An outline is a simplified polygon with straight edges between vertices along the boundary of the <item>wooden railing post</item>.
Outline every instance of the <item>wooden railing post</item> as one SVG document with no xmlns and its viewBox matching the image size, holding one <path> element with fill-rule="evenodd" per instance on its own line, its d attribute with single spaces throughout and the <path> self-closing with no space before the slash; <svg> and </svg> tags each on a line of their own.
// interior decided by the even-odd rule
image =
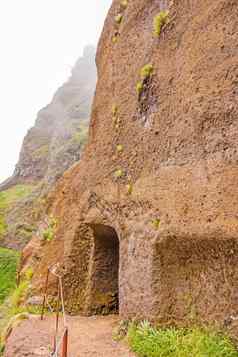
<svg viewBox="0 0 238 357">
<path fill-rule="evenodd" d="M 59 324 L 59 314 L 60 298 L 60 287 L 59 278 L 58 281 L 58 293 L 57 298 L 56 315 L 56 327 L 54 339 L 54 345 L 53 347 L 54 353 L 56 349 L 57 339 Z"/>
<path fill-rule="evenodd" d="M 47 296 L 48 285 L 49 275 L 49 268 L 47 271 L 47 275 L 45 285 L 44 296 L 42 305 L 41 320 L 43 320 L 45 309 L 46 302 Z"/>
<path fill-rule="evenodd" d="M 68 329 L 66 320 L 64 300 L 63 293 L 62 277 L 49 268 L 48 267 L 47 274 L 45 284 L 44 295 L 42 305 L 41 320 L 43 320 L 44 315 L 47 302 L 49 305 L 49 303 L 47 299 L 48 295 L 48 289 L 50 272 L 51 273 L 58 278 L 58 290 L 56 308 L 55 335 L 54 334 L 53 346 L 53 350 L 52 352 L 54 356 L 59 353 L 59 352 L 61 348 L 61 353 L 60 357 L 68 357 Z M 59 330 L 59 324 L 60 306 L 62 306 L 63 318 L 63 334 L 59 338 L 58 334 Z M 50 307 L 51 311 L 55 310 Z"/>
<path fill-rule="evenodd" d="M 64 335 L 63 339 L 62 352 L 62 357 L 67 357 L 68 355 L 68 329 L 66 326 Z"/>
</svg>

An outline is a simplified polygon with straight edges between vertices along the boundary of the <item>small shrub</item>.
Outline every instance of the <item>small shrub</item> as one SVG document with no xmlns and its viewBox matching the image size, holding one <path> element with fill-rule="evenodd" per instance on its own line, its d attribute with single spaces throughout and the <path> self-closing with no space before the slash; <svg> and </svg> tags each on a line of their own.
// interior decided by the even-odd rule
<svg viewBox="0 0 238 357">
<path fill-rule="evenodd" d="M 116 150 L 117 148 L 117 152 L 119 152 L 119 153 L 123 151 L 123 145 L 119 144 L 118 146 L 117 144 Z"/>
<path fill-rule="evenodd" d="M 214 331 L 196 328 L 186 329 L 173 328 L 159 329 L 154 329 L 148 322 L 144 322 L 136 326 L 135 324 L 131 324 L 128 332 L 128 341 L 133 351 L 141 357 L 201 357 L 209 356 L 213 357 L 238 357 L 238 352 L 230 339 Z"/>
<path fill-rule="evenodd" d="M 121 0 L 121 3 L 120 3 L 122 7 L 126 9 L 128 5 L 128 0 Z"/>
<path fill-rule="evenodd" d="M 159 218 L 155 218 L 157 219 L 154 219 L 152 223 L 154 227 L 154 228 L 158 230 L 160 227 L 161 222 Z"/>
<path fill-rule="evenodd" d="M 153 72 L 153 65 L 151 64 L 147 64 L 141 68 L 140 75 L 142 80 L 144 80 L 151 76 L 151 75 Z"/>
<path fill-rule="evenodd" d="M 10 298 L 10 302 L 11 304 L 13 309 L 17 308 L 20 305 L 26 294 L 29 286 L 29 281 L 25 280 L 20 283 L 20 284 L 14 291 Z"/>
<path fill-rule="evenodd" d="M 72 145 L 76 145 L 81 147 L 84 148 L 87 142 L 88 136 L 88 127 L 83 123 L 81 123 L 75 130 L 72 134 L 72 136 L 71 141 Z"/>
<path fill-rule="evenodd" d="M 151 76 L 153 72 L 153 65 L 151 64 L 146 64 L 141 68 L 140 73 L 141 80 L 137 82 L 136 87 L 136 91 L 138 95 L 139 96 L 140 96 L 144 88 L 144 84 L 145 80 Z"/>
<path fill-rule="evenodd" d="M 32 268 L 28 268 L 22 276 L 22 280 L 18 287 L 16 287 L 14 291 L 12 291 L 8 298 L 4 300 L 3 304 L 0 307 L 0 357 L 1 355 L 1 348 L 3 351 L 6 342 L 6 338 L 13 327 L 15 327 L 18 322 L 23 319 L 29 317 L 29 313 L 32 314 L 39 314 L 40 312 L 39 306 L 28 306 L 26 303 L 27 298 L 29 297 L 33 272 Z"/>
<path fill-rule="evenodd" d="M 115 104 L 113 104 L 112 108 L 112 112 L 113 116 L 116 116 L 118 113 L 118 106 Z"/>
<path fill-rule="evenodd" d="M 115 16 L 115 21 L 117 24 L 121 24 L 123 17 L 124 16 L 120 13 Z"/>
<path fill-rule="evenodd" d="M 35 159 L 42 159 L 46 157 L 49 153 L 49 145 L 42 145 L 42 146 L 35 150 L 32 154 Z"/>
<path fill-rule="evenodd" d="M 43 240 L 49 242 L 53 240 L 55 233 L 55 232 L 57 225 L 57 220 L 55 218 L 51 217 L 50 218 L 47 228 L 46 227 L 42 233 Z"/>
<path fill-rule="evenodd" d="M 119 170 L 116 170 L 114 175 L 116 179 L 117 178 L 121 178 L 124 174 L 123 170 L 121 169 L 117 169 Z"/>
<path fill-rule="evenodd" d="M 112 43 L 115 44 L 117 42 L 118 38 L 119 37 L 114 35 L 112 38 Z"/>
<path fill-rule="evenodd" d="M 30 267 L 25 271 L 24 276 L 27 281 L 30 281 L 32 278 L 34 273 L 32 268 Z"/>
<path fill-rule="evenodd" d="M 154 17 L 154 35 L 157 37 L 159 37 L 161 32 L 162 27 L 168 22 L 169 11 L 161 11 L 159 14 Z"/>
<path fill-rule="evenodd" d="M 127 184 L 127 192 L 129 195 L 132 194 L 133 190 L 133 186 L 132 183 L 128 183 L 130 184 Z"/>
<path fill-rule="evenodd" d="M 139 96 L 140 96 L 143 90 L 143 84 L 140 80 L 138 83 L 137 81 L 136 87 L 136 91 L 138 95 Z"/>
<path fill-rule="evenodd" d="M 43 239 L 48 242 L 52 241 L 54 237 L 54 233 L 50 227 L 46 229 L 45 229 L 43 233 Z"/>
</svg>

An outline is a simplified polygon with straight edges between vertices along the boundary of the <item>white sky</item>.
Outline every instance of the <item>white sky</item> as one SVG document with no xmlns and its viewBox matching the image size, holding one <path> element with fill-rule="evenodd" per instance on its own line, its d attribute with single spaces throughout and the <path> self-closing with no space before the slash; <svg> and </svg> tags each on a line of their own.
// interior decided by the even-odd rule
<svg viewBox="0 0 238 357">
<path fill-rule="evenodd" d="M 84 46 L 88 44 L 96 44 L 101 31 L 106 14 L 113 0 L 0 0 L 0 182 L 12 174 L 18 157 L 23 138 L 27 131 L 34 123 L 38 111 L 50 102 L 52 96 L 57 89 L 67 78 L 73 65 L 81 54 Z"/>
</svg>

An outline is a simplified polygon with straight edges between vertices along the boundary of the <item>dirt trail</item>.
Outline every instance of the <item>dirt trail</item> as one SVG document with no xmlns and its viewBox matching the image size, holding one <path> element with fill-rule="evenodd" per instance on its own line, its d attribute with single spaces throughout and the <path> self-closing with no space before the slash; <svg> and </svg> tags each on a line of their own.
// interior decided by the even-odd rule
<svg viewBox="0 0 238 357">
<path fill-rule="evenodd" d="M 134 355 L 130 352 L 125 344 L 113 341 L 112 336 L 112 331 L 118 321 L 118 316 L 96 317 L 76 317 L 68 317 L 69 333 L 69 357 L 133 357 Z M 30 357 L 49 356 L 49 351 L 52 344 L 52 339 L 55 321 L 52 317 L 48 317 L 45 321 L 40 321 L 39 318 L 33 318 L 24 322 L 14 330 L 9 339 L 7 344 L 4 357 Z"/>
</svg>

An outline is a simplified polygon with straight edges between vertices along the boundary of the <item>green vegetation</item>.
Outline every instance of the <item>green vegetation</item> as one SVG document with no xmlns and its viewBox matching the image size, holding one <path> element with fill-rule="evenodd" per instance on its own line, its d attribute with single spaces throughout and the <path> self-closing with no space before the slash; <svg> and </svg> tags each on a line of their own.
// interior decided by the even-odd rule
<svg viewBox="0 0 238 357">
<path fill-rule="evenodd" d="M 113 116 L 116 116 L 118 113 L 118 106 L 115 104 L 113 104 L 112 108 L 112 112 Z"/>
<path fill-rule="evenodd" d="M 159 218 L 155 218 L 157 219 L 154 219 L 152 223 L 155 229 L 159 229 L 160 227 L 161 222 Z"/>
<path fill-rule="evenodd" d="M 119 170 L 116 170 L 114 175 L 116 179 L 117 178 L 121 178 L 124 174 L 123 170 L 121 169 L 117 169 Z"/>
<path fill-rule="evenodd" d="M 139 357 L 218 357 L 238 357 L 238 352 L 237 350 L 229 338 L 224 336 L 217 332 L 198 328 L 185 329 L 177 328 L 155 329 L 147 322 L 143 322 L 137 326 L 134 324 L 129 325 L 128 337 L 128 341 L 131 348 Z"/>
<path fill-rule="evenodd" d="M 128 5 L 128 0 L 121 0 L 121 3 L 120 3 L 123 8 L 126 9 Z"/>
<path fill-rule="evenodd" d="M 3 192 L 0 192 L 0 238 L 3 237 L 6 233 L 7 229 L 7 225 L 5 219 L 6 214 L 8 209 L 15 203 L 19 200 L 27 196 L 31 193 L 33 189 L 33 185 L 16 185 Z"/>
<path fill-rule="evenodd" d="M 169 15 L 169 11 L 162 11 L 154 17 L 154 35 L 157 37 L 159 37 L 163 26 L 168 23 L 169 19 L 168 17 Z"/>
<path fill-rule="evenodd" d="M 132 194 L 133 190 L 133 186 L 132 183 L 128 183 L 130 184 L 127 184 L 127 192 L 129 195 Z"/>
<path fill-rule="evenodd" d="M 144 84 L 145 80 L 151 76 L 153 72 L 153 65 L 151 64 L 147 64 L 143 66 L 140 71 L 140 76 L 141 80 L 137 82 L 136 87 L 136 91 L 138 95 L 139 98 L 144 88 Z"/>
<path fill-rule="evenodd" d="M 0 356 L 4 349 L 4 345 L 6 341 L 6 337 L 12 325 L 13 327 L 23 319 L 28 318 L 28 314 L 39 314 L 40 310 L 38 306 L 28 306 L 24 303 L 29 295 L 30 289 L 30 285 L 33 274 L 32 268 L 28 268 L 30 269 L 26 270 L 19 285 L 12 293 L 4 302 L 0 307 Z"/>
<path fill-rule="evenodd" d="M 49 153 L 49 145 L 47 144 L 45 145 L 43 145 L 37 149 L 33 152 L 33 158 L 37 159 L 46 158 Z"/>
<path fill-rule="evenodd" d="M 120 144 L 116 146 L 117 152 L 119 153 L 123 151 L 123 145 Z"/>
<path fill-rule="evenodd" d="M 26 225 L 19 227 L 21 228 L 18 228 L 16 232 L 17 232 L 17 235 L 19 235 L 24 239 L 27 241 L 29 241 L 31 238 L 33 234 L 36 230 L 36 226 L 30 225 L 24 224 Z"/>
<path fill-rule="evenodd" d="M 55 218 L 51 217 L 50 216 L 49 222 L 48 220 L 47 226 L 42 233 L 43 240 L 49 242 L 53 240 L 57 226 L 57 220 Z"/>
<path fill-rule="evenodd" d="M 0 304 L 2 303 L 9 294 L 16 286 L 16 275 L 17 267 L 19 259 L 19 253 L 15 251 L 7 249 L 1 248 L 0 249 Z"/>
<path fill-rule="evenodd" d="M 118 110 L 119 112 L 118 106 L 114 104 L 112 107 L 112 109 L 113 121 L 116 129 L 119 129 L 120 123 L 120 119 L 118 115 Z"/>
<path fill-rule="evenodd" d="M 88 137 L 88 126 L 86 124 L 82 123 L 81 123 L 78 127 L 74 133 L 72 137 L 72 142 L 78 144 L 83 147 L 86 145 Z"/>
<path fill-rule="evenodd" d="M 136 88 L 136 93 L 137 91 L 138 96 L 142 93 L 143 89 L 143 84 L 140 80 L 138 83 L 137 81 Z"/>
<path fill-rule="evenodd" d="M 124 16 L 120 13 L 115 16 L 115 21 L 117 24 L 121 24 L 123 17 Z"/>
<path fill-rule="evenodd" d="M 117 41 L 119 36 L 118 35 L 114 35 L 112 38 L 112 42 L 114 45 Z"/>
<path fill-rule="evenodd" d="M 140 76 L 142 80 L 144 80 L 151 76 L 153 72 L 153 65 L 151 64 L 147 64 L 143 66 L 140 71 Z"/>
</svg>

